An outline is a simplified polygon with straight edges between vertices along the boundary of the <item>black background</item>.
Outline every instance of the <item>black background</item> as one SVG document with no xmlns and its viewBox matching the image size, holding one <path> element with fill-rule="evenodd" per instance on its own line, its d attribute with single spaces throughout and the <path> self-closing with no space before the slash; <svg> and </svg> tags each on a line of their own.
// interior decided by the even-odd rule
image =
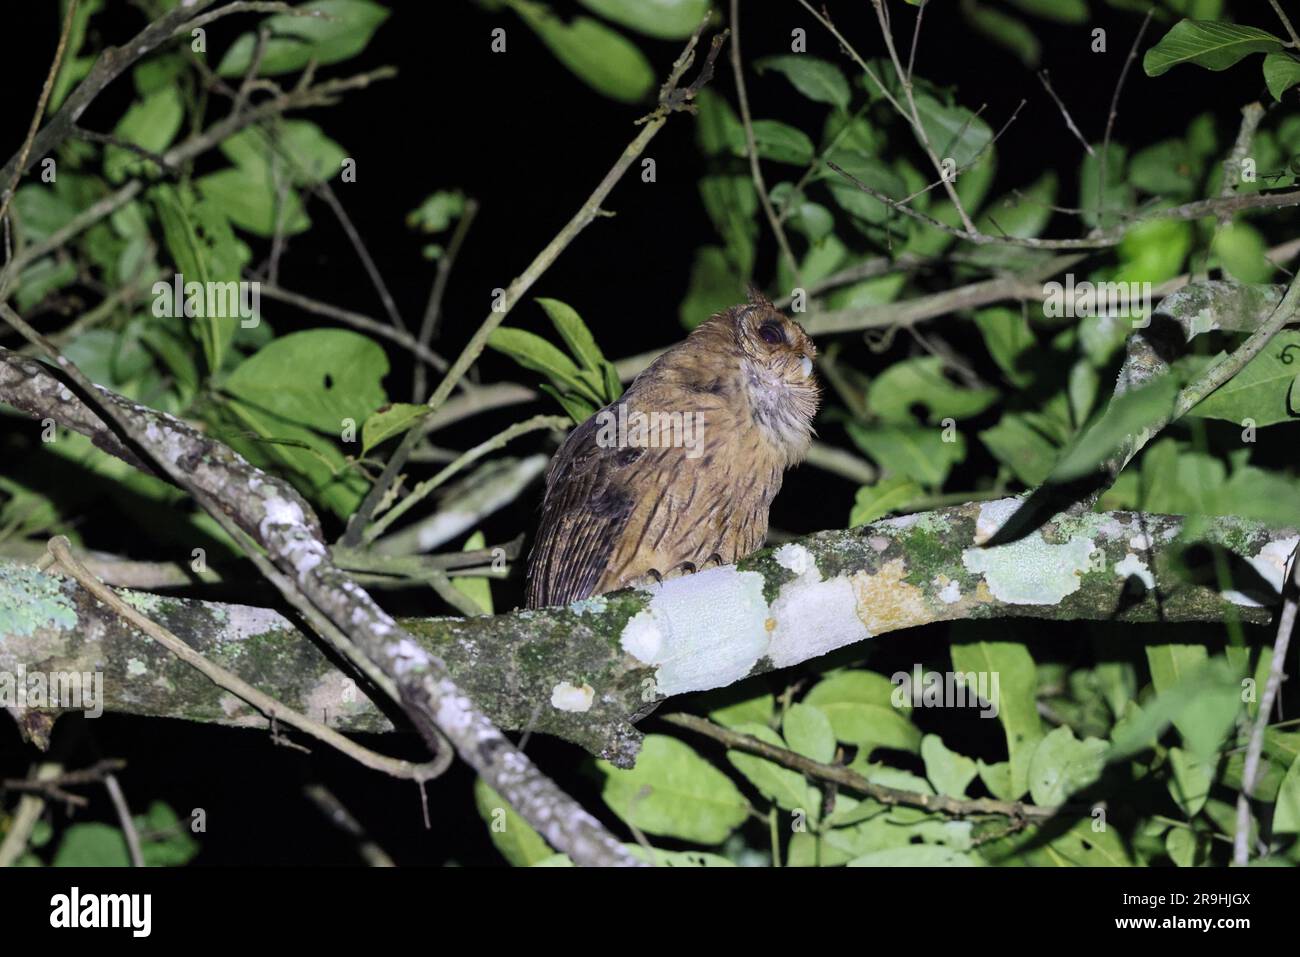
<svg viewBox="0 0 1300 957">
<path fill-rule="evenodd" d="M 488 312 L 492 288 L 506 286 L 574 213 L 637 131 L 633 123 L 650 105 L 623 105 L 599 96 L 566 71 L 512 13 L 490 13 L 471 3 L 404 0 L 361 57 L 322 71 L 335 77 L 390 63 L 400 68 L 398 78 L 346 96 L 339 106 L 306 113 L 357 160 L 358 182 L 334 187 L 367 242 L 410 327 L 418 326 L 434 273 L 403 217 L 433 190 L 460 188 L 482 205 L 451 279 L 437 349 L 453 357 Z M 356 863 L 350 843 L 299 796 L 302 784 L 323 779 L 399 863 L 500 863 L 468 798 L 472 777 L 461 765 L 429 787 L 433 829 L 423 830 L 417 789 L 357 768 L 322 747 L 309 756 L 275 747 L 264 734 L 166 721 L 109 716 L 60 729 L 78 738 L 70 762 L 108 754 L 127 758 L 126 794 L 138 808 L 158 797 L 184 813 L 205 807 L 209 824 L 198 863 Z M 591 223 L 529 294 L 563 299 L 580 311 L 611 358 L 669 344 L 683 335 L 678 316 L 695 247 L 715 240 L 695 185 L 704 170 L 690 116 L 674 116 L 645 153 L 657 161 L 657 182 L 643 183 L 634 167 L 604 204 L 618 215 Z M 997 130 L 1024 97 L 1029 103 L 998 144 L 999 172 L 993 195 L 1030 182 L 1049 167 L 1062 177 L 1061 202 L 1070 203 L 1082 150 L 1037 79 L 1013 56 L 972 33 L 947 0 L 935 0 L 927 13 L 915 72 L 933 82 L 956 85 L 964 106 L 987 105 L 983 117 Z M 1265 93 L 1257 66 L 1216 73 L 1184 67 L 1156 80 L 1145 77 L 1138 61 L 1130 72 L 1113 138 L 1134 148 L 1183 133 L 1193 116 L 1212 110 L 1224 149 L 1235 133 L 1239 106 Z M 1074 27 L 1034 22 L 1055 88 L 1088 138 L 1099 142 L 1116 80 L 1142 17 L 1094 3 L 1095 21 Z M 8 157 L 22 142 L 59 29 L 55 2 L 6 4 L 0 75 L 0 153 Z M 313 202 L 314 229 L 291 242 L 281 269 L 283 286 L 379 318 L 383 313 L 368 280 L 328 209 Z M 844 525 L 856 489 L 849 481 L 806 467 L 791 475 L 772 512 L 773 527 L 798 533 Z M 851 68 L 827 33 L 794 0 L 747 0 L 742 5 L 744 59 L 789 52 L 791 29 L 805 28 L 809 52 Z M 799 97 L 783 77 L 747 74 L 753 115 L 793 123 L 818 140 L 826 108 Z M 587 806 L 604 812 L 580 751 L 554 741 L 534 737 L 528 751 Z M 904 641 L 855 649 L 886 673 L 943 655 L 950 631 L 941 626 L 910 631 Z M 1082 628 L 1011 621 L 995 631 L 1028 639 L 1036 659 L 1087 654 Z M 829 3 L 836 25 L 866 57 L 884 53 L 867 0 Z M 114 10 L 93 20 L 91 44 L 124 43 L 144 22 L 133 6 L 113 0 Z M 511 408 L 438 433 L 438 443 L 462 449 L 525 415 Z M 502 541 L 535 524 L 536 490 L 488 522 L 488 541 Z M 110 130 L 133 96 L 124 76 L 81 119 L 87 128 Z M 0 776 L 21 774 L 33 755 L 0 720 Z M 212 63 L 254 18 L 240 15 L 214 24 L 208 35 Z M 128 552 L 149 544 L 108 517 L 95 547 Z M 853 351 L 854 362 L 870 374 L 907 354 L 911 346 L 903 335 L 890 352 Z M 263 312 L 279 333 L 320 322 L 264 299 Z M 950 341 L 993 379 L 977 337 L 949 323 Z M 663 77 L 681 44 L 636 38 Z M 520 377 L 518 368 L 490 353 L 479 363 L 483 382 Z M 776 251 L 764 223 L 755 275 L 761 285 L 772 278 Z M 542 310 L 525 300 L 508 322 L 547 334 Z M 410 369 L 396 353 L 388 391 L 394 399 L 409 399 Z M 913 8 L 892 2 L 897 39 L 904 52 L 911 37 Z M 367 741 L 382 750 L 421 755 L 414 735 Z M 713 86 L 735 103 L 730 64 L 723 59 Z M 495 590 L 499 609 L 516 604 L 522 590 L 511 584 Z M 1238 15 L 1274 31 L 1265 3 Z M 98 800 L 76 819 L 112 819 L 107 800 Z M 411 614 L 435 609 L 415 594 L 394 604 Z M 1076 236 L 1077 223 L 1058 215 L 1045 232 Z M 507 28 L 508 53 L 490 52 L 490 30 Z M 1107 29 L 1108 53 L 1090 52 L 1092 28 Z M 1123 643 L 1141 632 L 1115 625 L 1104 639 Z M 1171 21 L 1155 21 L 1143 48 L 1157 41 Z M 848 444 L 833 424 L 821 433 L 832 444 Z M 1172 640 L 1192 639 L 1194 630 L 1164 627 Z M 957 736 L 948 742 L 973 754 L 981 747 Z M 199 171 L 222 163 L 217 155 L 201 161 Z M 555 9 L 569 13 L 579 5 L 557 1 Z M 949 488 L 963 489 L 960 467 Z"/>
</svg>

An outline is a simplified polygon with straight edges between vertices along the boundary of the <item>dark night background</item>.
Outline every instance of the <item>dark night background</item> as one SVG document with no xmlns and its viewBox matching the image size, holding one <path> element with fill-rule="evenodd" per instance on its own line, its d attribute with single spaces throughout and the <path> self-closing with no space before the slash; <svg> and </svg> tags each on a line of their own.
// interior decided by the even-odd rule
<svg viewBox="0 0 1300 957">
<path fill-rule="evenodd" d="M 578 208 L 636 132 L 633 122 L 650 108 L 606 100 L 568 73 L 512 13 L 492 14 L 471 3 L 393 0 L 393 14 L 360 57 L 321 72 L 338 76 L 393 63 L 400 76 L 307 114 L 358 161 L 358 182 L 334 187 L 371 249 L 409 326 L 418 326 L 435 269 L 419 252 L 426 239 L 405 227 L 404 216 L 434 190 L 460 188 L 482 205 L 450 280 L 436 349 L 452 358 L 488 312 L 492 288 L 507 286 Z M 432 830 L 424 831 L 417 788 L 358 768 L 321 746 L 310 755 L 274 746 L 265 733 L 107 715 L 84 726 L 73 761 L 120 755 L 130 762 L 122 783 L 137 813 L 154 798 L 166 801 L 184 818 L 192 807 L 206 808 L 208 826 L 196 864 L 359 863 L 350 841 L 300 796 L 304 784 L 325 782 L 398 863 L 501 863 L 470 800 L 471 775 L 462 764 L 429 786 Z M 576 307 L 612 359 L 671 343 L 682 336 L 677 307 L 687 291 L 692 251 L 714 237 L 695 185 L 704 169 L 690 116 L 672 117 L 645 153 L 657 161 L 657 183 L 642 183 L 635 165 L 604 205 L 618 216 L 594 221 L 516 308 L 508 323 L 545 333 L 548 325 L 531 296 L 553 296 Z M 1082 150 L 1041 85 L 1013 55 L 973 34 L 945 0 L 929 5 L 915 72 L 931 81 L 958 87 L 960 100 L 998 130 L 1023 97 L 1029 102 L 998 144 L 999 170 L 992 195 L 1029 182 L 1049 167 L 1062 178 L 1061 200 L 1069 205 Z M 1232 141 L 1239 105 L 1264 92 L 1257 68 L 1214 73 L 1189 68 L 1152 80 L 1133 64 L 1113 137 L 1135 148 L 1179 134 L 1199 112 L 1214 111 L 1221 145 Z M 1114 84 L 1142 18 L 1096 3 L 1094 21 L 1074 28 L 1033 20 L 1054 87 L 1088 138 L 1100 141 Z M 50 0 L 6 4 L 5 55 L 0 61 L 0 153 L 8 157 L 20 146 L 58 35 L 57 5 Z M 382 307 L 344 235 L 323 204 L 312 202 L 313 230 L 291 241 L 282 266 L 282 285 L 379 318 Z M 856 486 L 844 479 L 806 467 L 790 476 L 771 513 L 773 528 L 801 533 L 845 525 Z M 741 5 L 744 59 L 788 52 L 792 28 L 806 28 L 809 52 L 852 70 L 829 35 L 793 0 L 748 0 Z M 781 76 L 746 75 L 755 118 L 779 117 L 819 139 L 824 108 L 800 97 Z M 943 656 L 951 630 L 939 625 L 849 651 L 886 673 Z M 527 751 L 588 808 L 608 817 L 578 749 L 538 736 Z M 998 634 L 1014 633 L 1064 658 L 1085 653 L 1097 630 L 1013 622 L 996 624 Z M 828 3 L 837 27 L 868 57 L 884 53 L 867 0 Z M 473 418 L 435 436 L 440 445 L 463 449 L 534 411 L 560 411 L 540 404 Z M 123 42 L 144 23 L 139 10 L 115 0 L 118 11 L 94 18 L 89 46 Z M 488 541 L 498 543 L 534 526 L 539 488 L 487 522 Z M 131 81 L 123 76 L 81 118 L 88 129 L 109 129 L 131 100 Z M 22 774 L 33 756 L 6 721 L 0 721 L 0 777 Z M 129 552 L 137 533 L 105 514 L 98 519 L 96 547 Z M 847 355 L 870 375 L 913 348 L 907 336 L 898 336 L 892 352 L 876 355 L 858 343 Z M 222 19 L 209 30 L 209 56 L 213 63 L 253 16 Z M 263 313 L 280 333 L 322 322 L 265 299 Z M 951 343 L 992 377 L 973 329 L 944 324 Z M 680 44 L 635 36 L 663 79 Z M 517 366 L 490 352 L 478 365 L 483 382 L 521 377 Z M 755 280 L 770 281 L 777 251 L 762 220 Z M 365 740 L 382 751 L 421 757 L 414 734 Z M 412 592 L 380 597 L 396 610 L 428 614 L 436 604 Z M 410 370 L 392 349 L 391 396 L 408 399 Z M 913 9 L 893 2 L 897 40 L 904 51 L 912 33 Z M 523 588 L 517 579 L 493 589 L 499 610 L 520 602 Z M 713 86 L 735 104 L 733 78 L 724 53 Z M 92 790 L 92 806 L 75 818 L 114 820 L 108 801 Z M 490 30 L 507 28 L 508 54 L 490 53 Z M 1107 29 L 1108 53 L 1090 53 L 1090 30 Z M 1044 233 L 1071 236 L 1078 223 L 1058 216 Z M 847 446 L 838 426 L 829 425 L 821 438 Z M 1143 46 L 1152 45 L 1169 25 L 1156 21 Z M 1246 21 L 1269 27 L 1263 3 Z M 1112 626 L 1105 638 L 1121 641 L 1133 631 Z M 972 755 L 979 747 L 944 729 Z M 578 5 L 557 0 L 556 12 L 569 13 Z M 791 678 L 784 673 L 769 677 L 775 689 Z M 198 172 L 223 162 L 210 154 Z M 917 713 L 919 725 L 945 719 Z M 962 490 L 960 469 L 948 488 Z"/>
</svg>

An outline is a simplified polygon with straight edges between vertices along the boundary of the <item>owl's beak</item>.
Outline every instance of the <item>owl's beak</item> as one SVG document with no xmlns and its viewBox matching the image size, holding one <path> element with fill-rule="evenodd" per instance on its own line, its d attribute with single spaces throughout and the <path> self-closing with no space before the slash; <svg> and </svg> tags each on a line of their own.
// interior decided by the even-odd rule
<svg viewBox="0 0 1300 957">
<path fill-rule="evenodd" d="M 801 368 L 805 378 L 810 378 L 812 374 L 813 364 L 811 359 L 804 354 L 801 358 Z"/>
</svg>

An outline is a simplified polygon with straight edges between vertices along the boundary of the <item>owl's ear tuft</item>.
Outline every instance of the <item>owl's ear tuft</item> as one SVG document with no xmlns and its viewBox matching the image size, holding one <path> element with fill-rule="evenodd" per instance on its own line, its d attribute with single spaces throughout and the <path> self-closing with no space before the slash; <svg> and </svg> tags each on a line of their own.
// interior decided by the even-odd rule
<svg viewBox="0 0 1300 957">
<path fill-rule="evenodd" d="M 747 299 L 750 304 L 756 306 L 764 306 L 772 308 L 773 304 L 766 296 L 759 287 L 752 282 L 747 283 Z"/>
</svg>

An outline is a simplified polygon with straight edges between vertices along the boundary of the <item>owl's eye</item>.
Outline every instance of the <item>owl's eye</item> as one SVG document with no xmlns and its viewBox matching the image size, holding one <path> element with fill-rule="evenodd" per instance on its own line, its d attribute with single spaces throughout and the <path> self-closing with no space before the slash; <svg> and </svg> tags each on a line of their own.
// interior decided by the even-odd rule
<svg viewBox="0 0 1300 957">
<path fill-rule="evenodd" d="M 784 344 L 784 336 L 779 324 L 772 322 L 768 322 L 761 325 L 758 330 L 759 336 L 767 343 L 771 345 Z"/>
</svg>

